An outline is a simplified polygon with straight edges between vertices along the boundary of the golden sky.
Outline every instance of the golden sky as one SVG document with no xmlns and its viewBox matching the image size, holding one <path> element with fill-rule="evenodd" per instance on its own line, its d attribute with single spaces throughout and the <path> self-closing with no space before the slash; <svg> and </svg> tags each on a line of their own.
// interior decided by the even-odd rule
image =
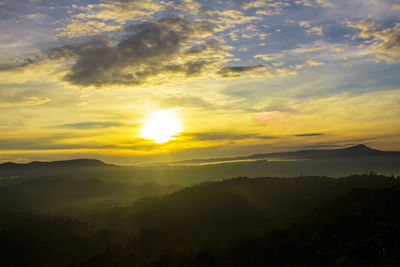
<svg viewBox="0 0 400 267">
<path fill-rule="evenodd" d="M 383 150 L 400 150 L 400 2 L 395 0 L 308 0 L 200 1 L 190 0 L 164 1 L 132 0 L 116 1 L 95 1 L 1 0 L 0 6 L 0 162 L 11 161 L 53 160 L 76 158 L 96 158 L 112 163 L 132 164 L 206 157 L 232 156 L 302 149 L 334 148 L 363 143 Z M 170 139 L 156 142 L 143 136 L 143 127 L 155 112 L 168 114 L 180 122 L 179 131 Z M 168 119 L 160 118 L 167 127 Z"/>
</svg>

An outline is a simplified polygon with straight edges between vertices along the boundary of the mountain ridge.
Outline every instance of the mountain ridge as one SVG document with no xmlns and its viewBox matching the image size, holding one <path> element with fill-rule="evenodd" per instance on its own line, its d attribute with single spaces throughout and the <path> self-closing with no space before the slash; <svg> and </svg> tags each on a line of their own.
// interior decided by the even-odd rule
<svg viewBox="0 0 400 267">
<path fill-rule="evenodd" d="M 281 176 L 314 175 L 339 177 L 356 173 L 367 173 L 371 171 L 388 175 L 400 175 L 400 152 L 391 152 L 375 150 L 364 145 L 359 145 L 342 149 L 322 150 L 307 150 L 290 152 L 263 154 L 257 154 L 244 157 L 219 158 L 215 159 L 195 159 L 187 161 L 163 163 L 157 163 L 147 166 L 134 165 L 126 166 L 108 164 L 98 160 L 87 159 L 47 162 L 33 162 L 24 164 L 12 163 L 0 164 L 0 184 L 16 182 L 22 178 L 29 178 L 47 176 L 67 177 L 71 179 L 78 179 L 99 178 L 110 181 L 124 181 L 128 183 L 134 183 L 153 182 L 161 184 L 171 184 L 188 185 L 204 181 L 219 180 L 230 177 L 241 176 L 255 177 L 266 176 Z"/>
<path fill-rule="evenodd" d="M 62 160 L 54 161 L 34 161 L 26 163 L 22 163 L 8 162 L 0 163 L 0 169 L 3 168 L 10 168 L 31 167 L 90 167 L 109 166 L 113 166 L 113 164 L 108 164 L 103 162 L 103 161 L 96 159 L 87 159 L 83 158 L 81 159 Z"/>
<path fill-rule="evenodd" d="M 371 148 L 364 144 L 360 144 L 354 146 L 337 149 L 325 149 L 303 150 L 270 153 L 254 154 L 248 156 L 234 157 L 213 158 L 203 159 L 195 159 L 173 162 L 176 163 L 204 163 L 209 162 L 230 161 L 251 160 L 265 158 L 288 158 L 292 159 L 311 158 L 315 159 L 321 157 L 327 158 L 332 157 L 332 158 L 343 157 L 350 157 L 377 156 L 400 156 L 400 152 L 394 151 L 383 151 Z"/>
<path fill-rule="evenodd" d="M 230 161 L 251 160 L 263 158 L 289 158 L 298 159 L 295 157 L 302 158 L 317 158 L 322 156 L 327 158 L 332 157 L 366 156 L 387 155 L 396 155 L 400 156 L 400 152 L 396 151 L 384 151 L 371 148 L 364 144 L 360 144 L 354 146 L 337 149 L 324 149 L 302 150 L 282 152 L 252 154 L 247 156 L 229 157 L 213 158 L 193 159 L 171 162 L 171 164 L 188 163 L 198 163 L 217 162 Z M 110 164 L 97 159 L 92 159 L 82 158 L 80 159 L 76 159 L 52 161 L 34 161 L 26 163 L 5 162 L 0 164 L 0 169 L 4 168 L 23 167 L 90 167 L 113 166 L 118 166 L 120 165 Z"/>
</svg>

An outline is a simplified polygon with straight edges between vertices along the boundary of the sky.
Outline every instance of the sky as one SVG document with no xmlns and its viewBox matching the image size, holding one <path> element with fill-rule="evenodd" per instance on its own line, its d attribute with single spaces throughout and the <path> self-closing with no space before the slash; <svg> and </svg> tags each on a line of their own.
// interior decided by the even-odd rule
<svg viewBox="0 0 400 267">
<path fill-rule="evenodd" d="M 35 160 L 54 160 L 78 158 L 95 158 L 117 164 L 138 164 L 188 159 L 244 155 L 304 149 L 322 149 L 339 148 L 362 143 L 381 150 L 400 150 L 400 0 L 295 0 L 213 1 L 179 0 L 174 1 L 124 0 L 117 1 L 61 0 L 0 0 L 0 161 L 28 162 Z M 161 111 L 170 114 L 181 123 L 179 131 L 168 141 L 162 143 L 143 137 L 141 132 L 152 113 Z"/>
</svg>

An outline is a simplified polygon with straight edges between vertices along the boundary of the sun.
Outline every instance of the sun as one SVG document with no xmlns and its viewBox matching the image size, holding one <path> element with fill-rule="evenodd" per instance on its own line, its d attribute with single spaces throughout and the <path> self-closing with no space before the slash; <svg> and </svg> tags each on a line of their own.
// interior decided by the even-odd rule
<svg viewBox="0 0 400 267">
<path fill-rule="evenodd" d="M 151 113 L 148 119 L 144 120 L 144 124 L 141 130 L 141 137 L 148 139 L 153 140 L 158 143 L 163 143 L 173 139 L 173 136 L 180 132 L 182 128 L 180 121 L 174 114 L 167 110 L 158 110 Z"/>
</svg>

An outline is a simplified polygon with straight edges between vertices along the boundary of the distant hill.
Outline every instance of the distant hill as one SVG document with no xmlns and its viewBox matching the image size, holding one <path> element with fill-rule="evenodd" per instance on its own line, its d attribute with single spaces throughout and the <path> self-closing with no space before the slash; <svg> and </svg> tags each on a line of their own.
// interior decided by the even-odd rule
<svg viewBox="0 0 400 267">
<path fill-rule="evenodd" d="M 28 163 L 18 163 L 8 162 L 0 164 L 0 170 L 7 170 L 16 169 L 20 170 L 25 169 L 52 168 L 77 168 L 98 167 L 113 166 L 113 165 L 105 163 L 99 160 L 95 159 L 73 159 L 71 160 L 56 161 L 48 162 L 35 161 Z"/>
<path fill-rule="evenodd" d="M 341 149 L 319 150 L 304 150 L 292 152 L 275 153 L 265 154 L 257 154 L 250 156 L 254 158 L 267 157 L 271 158 L 275 157 L 280 158 L 335 158 L 360 157 L 381 156 L 400 156 L 400 152 L 386 151 L 382 151 L 371 148 L 363 144 L 350 147 Z"/>
<path fill-rule="evenodd" d="M 242 157 L 192 160 L 167 164 L 147 166 L 122 166 L 107 164 L 95 159 L 83 159 L 48 162 L 33 162 L 24 164 L 8 163 L 0 164 L 0 184 L 15 183 L 22 179 L 49 176 L 60 177 L 68 179 L 98 179 L 109 182 L 119 182 L 137 184 L 150 182 L 164 185 L 175 184 L 186 186 L 205 181 L 214 181 L 237 176 L 257 177 L 264 176 L 284 176 L 313 175 L 337 177 L 349 175 L 356 173 L 363 174 L 373 171 L 387 175 L 400 175 L 400 152 L 379 151 L 362 145 L 342 149 L 322 150 L 308 150 L 278 153 L 258 154 Z"/>
<path fill-rule="evenodd" d="M 288 152 L 271 153 L 263 154 L 255 154 L 247 156 L 239 157 L 214 158 L 206 159 L 195 159 L 177 162 L 175 163 L 183 163 L 187 164 L 194 163 L 206 163 L 217 162 L 238 161 L 242 160 L 263 159 L 312 159 L 331 158 L 333 159 L 338 158 L 361 157 L 381 156 L 400 157 L 400 152 L 390 151 L 382 151 L 371 148 L 363 144 L 358 145 L 341 149 L 317 150 L 304 150 Z"/>
<path fill-rule="evenodd" d="M 115 176 L 116 172 L 120 167 L 112 164 L 108 164 L 96 159 L 74 159 L 70 160 L 66 160 L 46 162 L 36 161 L 28 163 L 18 163 L 8 162 L 0 164 L 0 179 L 0 185 L 3 183 L 13 183 L 18 182 L 18 178 L 42 177 L 51 176 L 67 177 L 70 179 L 100 179 L 105 177 L 109 177 L 108 173 Z M 12 179 L 6 179 L 8 178 L 14 178 Z"/>
</svg>

